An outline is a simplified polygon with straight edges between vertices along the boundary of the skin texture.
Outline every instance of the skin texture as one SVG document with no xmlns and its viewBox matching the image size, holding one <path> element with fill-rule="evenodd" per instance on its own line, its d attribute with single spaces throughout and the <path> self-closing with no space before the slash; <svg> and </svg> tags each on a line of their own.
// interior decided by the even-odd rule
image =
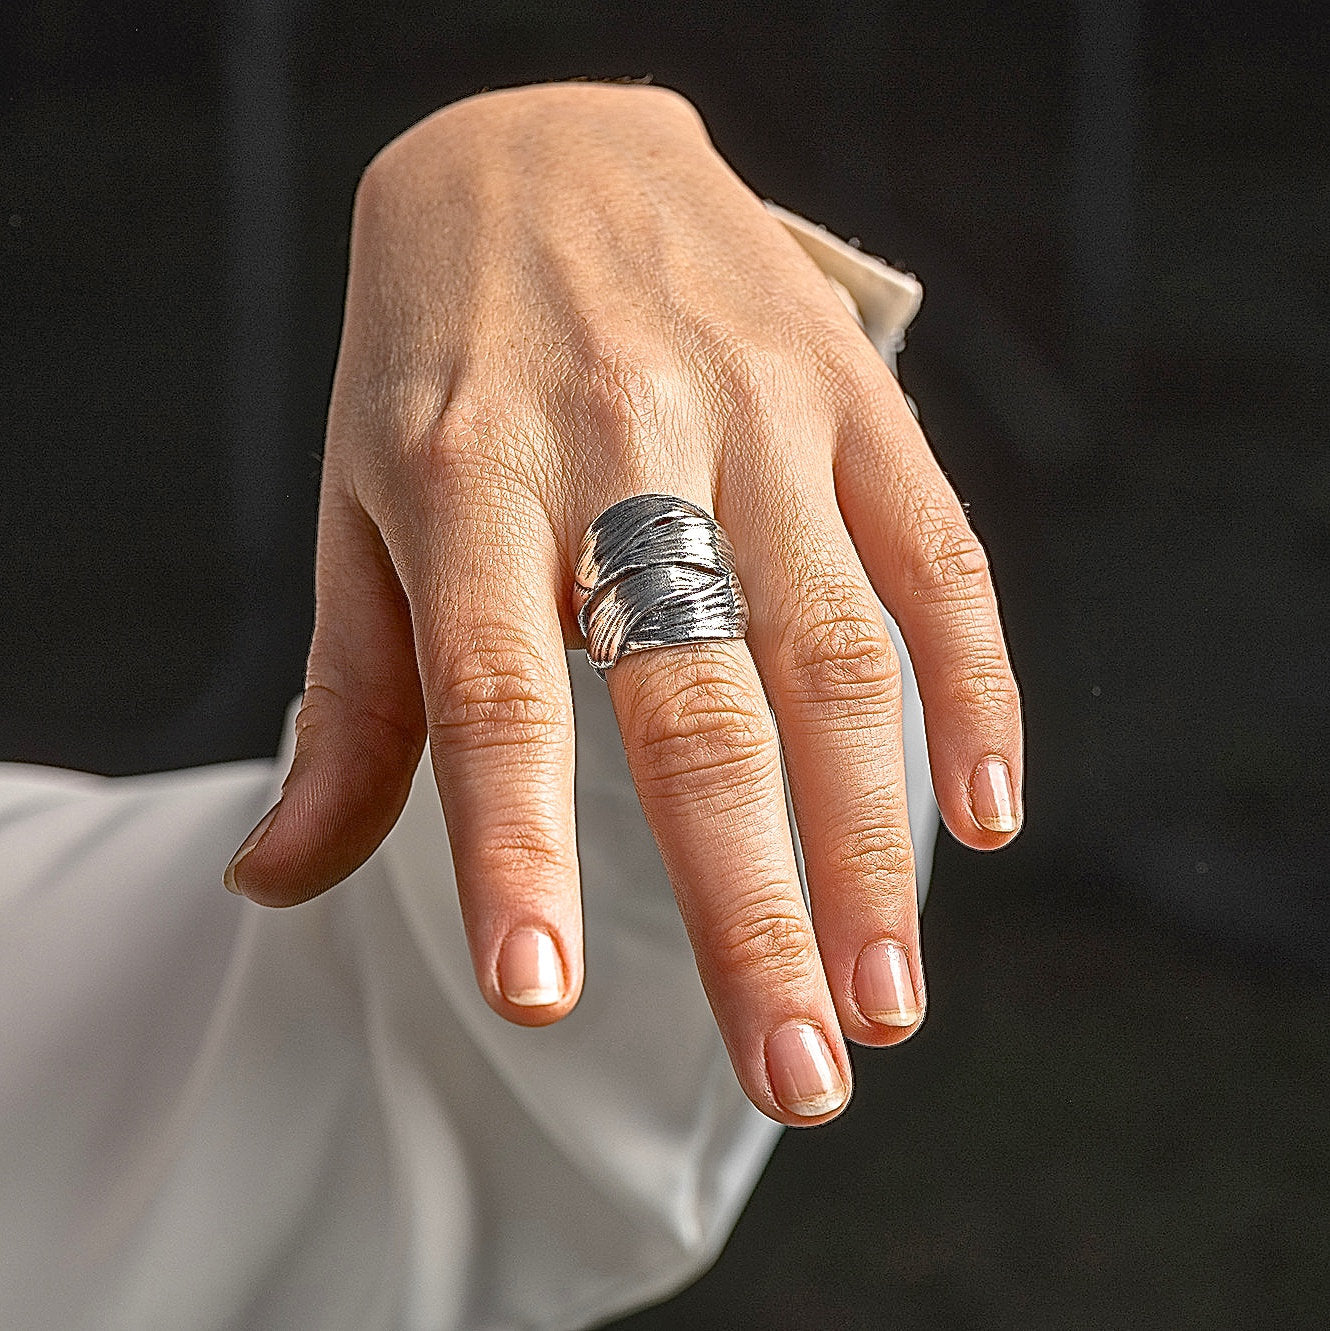
<svg viewBox="0 0 1330 1331">
<path fill-rule="evenodd" d="M 922 1017 L 924 992 L 902 760 L 900 671 L 872 591 L 893 611 L 909 643 L 924 700 L 936 793 L 947 827 L 971 848 L 996 849 L 1020 826 L 1021 714 L 984 554 L 890 373 L 809 258 L 715 152 L 693 107 L 663 88 L 573 83 L 487 93 L 443 109 L 387 146 L 369 167 L 357 192 L 345 323 L 329 418 L 320 518 L 316 624 L 295 757 L 280 803 L 228 869 L 228 884 L 265 906 L 296 905 L 334 886 L 370 855 L 397 819 L 428 733 L 478 984 L 497 1013 L 521 1025 L 546 1025 L 572 1010 L 582 983 L 582 940 L 573 813 L 573 717 L 564 648 L 582 644 L 572 604 L 573 568 L 585 526 L 610 503 L 643 490 L 674 492 L 710 510 L 731 535 L 752 618 L 747 641 L 682 645 L 624 657 L 606 676 L 635 781 L 694 944 L 699 970 L 740 1081 L 757 1107 L 787 1125 L 823 1122 L 841 1109 L 851 1081 L 844 1039 L 880 1047 L 908 1038 Z M 1014 784 L 1012 830 L 984 830 L 991 778 L 973 805 L 975 771 L 991 756 L 1004 758 Z M 769 704 L 779 722 L 812 898 L 811 920 L 801 900 Z M 845 1091 L 795 1100 L 817 1068 L 786 1065 L 820 1035 Z M 869 1020 L 858 998 L 908 974 L 914 990 L 893 1020 Z M 500 980 L 527 967 L 533 987 L 511 1003 Z M 859 959 L 896 966 L 855 990 Z M 535 947 L 531 929 L 551 936 L 555 953 Z M 557 999 L 535 1003 L 553 973 Z"/>
</svg>

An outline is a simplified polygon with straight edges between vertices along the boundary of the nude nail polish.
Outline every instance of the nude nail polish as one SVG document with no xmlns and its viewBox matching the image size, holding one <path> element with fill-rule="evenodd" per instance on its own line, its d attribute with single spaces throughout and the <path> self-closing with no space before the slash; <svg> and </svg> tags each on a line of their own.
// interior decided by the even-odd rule
<svg viewBox="0 0 1330 1331">
<path fill-rule="evenodd" d="M 860 955 L 856 968 L 854 983 L 856 1003 L 865 1017 L 875 1024 L 902 1028 L 914 1025 L 921 1016 L 921 1004 L 916 999 L 907 950 L 895 940 L 884 939 L 868 944 Z"/>
<path fill-rule="evenodd" d="M 554 941 L 548 933 L 534 928 L 520 928 L 509 934 L 501 949 L 498 962 L 499 986 L 505 998 L 512 1004 L 527 1007 L 547 1006 L 558 1002 L 563 995 L 564 981 L 560 959 Z"/>
<path fill-rule="evenodd" d="M 804 1117 L 818 1117 L 837 1110 L 847 1099 L 847 1089 L 821 1031 L 808 1023 L 792 1022 L 778 1029 L 768 1038 L 766 1052 L 769 1076 L 776 1099 L 789 1112 Z"/>
<path fill-rule="evenodd" d="M 1000 756 L 988 755 L 979 762 L 972 777 L 970 791 L 972 812 L 976 823 L 986 830 L 998 833 L 1008 833 L 1016 831 L 1018 823 L 1014 808 L 1014 792 L 1009 766 Z"/>
</svg>

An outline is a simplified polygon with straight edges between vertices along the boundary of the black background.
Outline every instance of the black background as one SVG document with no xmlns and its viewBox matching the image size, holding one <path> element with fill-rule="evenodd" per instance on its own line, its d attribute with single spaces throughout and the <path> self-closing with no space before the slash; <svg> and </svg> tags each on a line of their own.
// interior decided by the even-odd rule
<svg viewBox="0 0 1330 1331">
<path fill-rule="evenodd" d="M 1324 18 L 1315 4 L 779 4 L 770 6 L 352 3 L 114 4 L 51 0 L 7 6 L 0 20 L 0 450 L 0 756 L 121 774 L 270 753 L 300 675 L 312 617 L 311 566 L 322 419 L 337 344 L 350 200 L 359 171 L 382 143 L 437 106 L 483 87 L 575 76 L 649 76 L 692 97 L 721 149 L 754 188 L 919 274 L 927 294 L 900 371 L 991 555 L 1029 721 L 1028 827 L 999 857 L 940 846 L 925 929 L 932 1013 L 922 1034 L 892 1054 L 859 1053 L 856 1103 L 834 1126 L 787 1135 L 720 1265 L 680 1299 L 624 1323 L 636 1327 L 1320 1327 L 1330 1322 L 1327 849 L 1325 591 L 1330 564 L 1330 452 L 1326 451 L 1330 185 Z"/>
</svg>

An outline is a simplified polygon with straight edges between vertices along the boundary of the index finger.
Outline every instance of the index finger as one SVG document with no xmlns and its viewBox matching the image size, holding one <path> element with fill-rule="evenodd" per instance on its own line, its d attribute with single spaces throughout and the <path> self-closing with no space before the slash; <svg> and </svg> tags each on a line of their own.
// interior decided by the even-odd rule
<svg viewBox="0 0 1330 1331">
<path fill-rule="evenodd" d="M 543 515 L 508 498 L 491 509 L 472 492 L 464 508 L 436 502 L 421 509 L 410 555 L 402 560 L 426 713 L 431 760 L 451 845 L 461 907 L 478 984 L 490 1005 L 502 1016 L 524 1025 L 545 1025 L 567 1014 L 577 1002 L 583 979 L 582 929 L 573 805 L 574 733 L 571 690 L 558 608 L 557 562 L 553 534 Z"/>
</svg>

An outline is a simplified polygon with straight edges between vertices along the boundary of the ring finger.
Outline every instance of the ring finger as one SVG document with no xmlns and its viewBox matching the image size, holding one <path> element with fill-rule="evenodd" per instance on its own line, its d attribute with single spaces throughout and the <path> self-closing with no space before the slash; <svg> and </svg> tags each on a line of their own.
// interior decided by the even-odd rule
<svg viewBox="0 0 1330 1331">
<path fill-rule="evenodd" d="M 741 1084 L 753 1102 L 778 1121 L 793 1125 L 821 1122 L 842 1108 L 849 1095 L 850 1067 L 800 886 L 786 807 L 776 732 L 752 657 L 741 640 L 681 644 L 623 656 L 606 674 L 638 795 L 660 849 L 696 953 L 699 970 Z"/>
</svg>

